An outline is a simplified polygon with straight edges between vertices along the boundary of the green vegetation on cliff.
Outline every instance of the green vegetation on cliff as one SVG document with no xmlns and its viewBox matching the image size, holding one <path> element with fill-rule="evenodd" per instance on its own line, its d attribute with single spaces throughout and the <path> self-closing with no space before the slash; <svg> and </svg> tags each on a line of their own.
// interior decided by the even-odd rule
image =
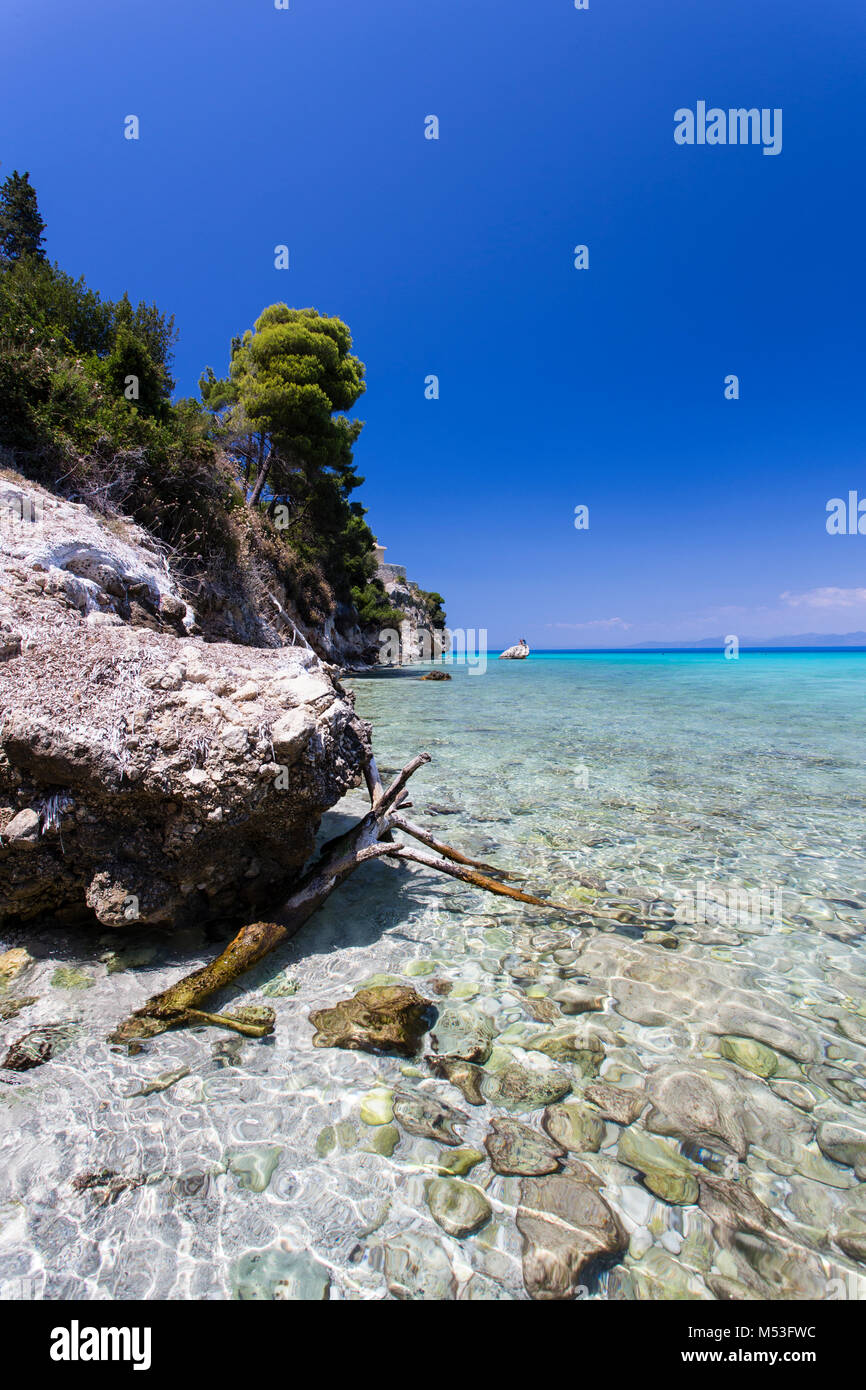
<svg viewBox="0 0 866 1390">
<path fill-rule="evenodd" d="M 334 615 L 340 628 L 392 625 L 399 618 L 375 575 L 374 538 L 352 493 L 364 482 L 355 470 L 352 451 L 364 425 L 346 416 L 364 391 L 364 364 L 353 354 L 350 330 L 340 319 L 276 303 L 263 311 L 253 328 L 232 342 L 229 375 L 222 380 L 208 367 L 200 381 L 201 399 L 173 400 L 172 353 L 177 337 L 173 319 L 151 304 L 106 300 L 44 257 L 42 220 L 29 176 L 15 171 L 0 186 L 0 442 L 23 473 L 100 509 L 128 512 L 171 547 L 179 571 L 190 575 L 213 566 L 230 569 L 241 548 L 253 546 L 307 622 L 318 623 Z"/>
</svg>

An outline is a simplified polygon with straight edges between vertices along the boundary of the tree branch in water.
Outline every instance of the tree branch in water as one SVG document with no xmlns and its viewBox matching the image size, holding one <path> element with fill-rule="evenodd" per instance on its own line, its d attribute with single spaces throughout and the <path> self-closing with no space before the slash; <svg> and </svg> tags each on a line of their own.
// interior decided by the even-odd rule
<svg viewBox="0 0 866 1390">
<path fill-rule="evenodd" d="M 206 1000 L 231 984 L 298 931 L 334 891 L 362 862 L 386 856 L 428 867 L 502 897 L 571 914 L 575 910 L 514 889 L 499 880 L 512 876 L 497 868 L 468 858 L 398 814 L 400 808 L 409 805 L 406 785 L 414 772 L 431 760 L 425 752 L 413 757 L 385 789 L 373 758 L 364 769 L 372 809 L 348 831 L 326 843 L 274 920 L 245 925 L 217 958 L 150 999 L 116 1029 L 108 1041 L 134 1045 L 178 1025 L 210 1022 L 257 1038 L 272 1031 L 272 1022 L 251 1018 L 245 1009 L 232 1014 L 209 1013 L 201 1008 Z M 435 850 L 439 858 L 394 841 L 392 829 L 400 830 Z"/>
</svg>

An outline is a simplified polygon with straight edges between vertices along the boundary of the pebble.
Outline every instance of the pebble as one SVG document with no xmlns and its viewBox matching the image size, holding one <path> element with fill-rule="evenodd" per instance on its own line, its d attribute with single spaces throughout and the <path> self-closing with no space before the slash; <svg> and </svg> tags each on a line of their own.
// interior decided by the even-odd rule
<svg viewBox="0 0 866 1390">
<path fill-rule="evenodd" d="M 778 1058 L 776 1053 L 768 1046 L 747 1037 L 723 1036 L 719 1041 L 721 1055 L 728 1060 L 763 1078 L 770 1078 L 778 1068 Z"/>
<path fill-rule="evenodd" d="M 441 1244 L 433 1238 L 414 1232 L 405 1232 L 386 1243 L 384 1249 L 384 1264 L 387 1287 L 392 1296 L 402 1301 L 452 1301 L 456 1293 L 456 1281 L 450 1261 Z"/>
<path fill-rule="evenodd" d="M 360 1112 L 360 1118 L 366 1124 L 372 1126 L 388 1125 L 393 1118 L 393 1091 L 386 1087 L 376 1087 L 365 1094 L 361 1101 Z"/>
<path fill-rule="evenodd" d="M 283 1151 L 281 1147 L 261 1145 L 250 1149 L 229 1151 L 226 1155 L 228 1170 L 236 1177 L 238 1184 L 242 1189 L 259 1193 L 266 1191 Z"/>
<path fill-rule="evenodd" d="M 465 1113 L 435 1098 L 398 1091 L 393 1102 L 393 1115 L 403 1129 L 412 1134 L 436 1140 L 444 1145 L 458 1147 L 463 1140 L 455 1128 L 456 1124 L 468 1121 Z"/>
<path fill-rule="evenodd" d="M 366 1146 L 365 1151 L 374 1153 L 387 1158 L 391 1158 L 401 1139 L 400 1131 L 395 1124 L 384 1124 L 375 1127 Z"/>
<path fill-rule="evenodd" d="M 563 1014 L 572 1015 L 601 1011 L 604 1007 L 604 997 L 593 990 L 576 986 L 570 986 L 555 993 L 551 996 L 554 1002 L 558 1004 Z"/>
<path fill-rule="evenodd" d="M 618 1087 L 602 1082 L 594 1082 L 587 1086 L 584 1092 L 585 1097 L 595 1105 L 603 1117 L 625 1126 L 632 1124 L 640 1115 L 646 1105 L 647 1098 L 643 1090 L 631 1090 Z"/>
<path fill-rule="evenodd" d="M 601 1148 L 607 1128 L 600 1115 L 588 1105 L 578 1102 L 553 1105 L 545 1110 L 542 1119 L 543 1128 L 553 1140 L 570 1152 L 596 1152 Z"/>
<path fill-rule="evenodd" d="M 489 1220 L 492 1214 L 490 1203 L 478 1188 L 455 1177 L 440 1177 L 428 1183 L 426 1191 L 427 1203 L 433 1218 L 446 1233 L 457 1238 L 462 1238 L 476 1231 Z"/>
<path fill-rule="evenodd" d="M 484 1154 L 476 1148 L 466 1147 L 454 1149 L 441 1155 L 438 1164 L 440 1176 L 454 1176 L 463 1177 L 473 1168 L 484 1161 Z"/>
<path fill-rule="evenodd" d="M 504 1175 L 542 1175 L 556 1172 L 561 1168 L 565 1150 L 560 1144 L 519 1121 L 505 1117 L 496 1117 L 491 1122 L 491 1128 L 484 1141 L 493 1170 Z"/>
<path fill-rule="evenodd" d="M 667 1202 L 685 1205 L 695 1204 L 698 1199 L 698 1182 L 691 1164 L 671 1144 L 646 1132 L 628 1128 L 621 1133 L 617 1149 L 618 1160 L 643 1174 L 647 1188 Z"/>
</svg>

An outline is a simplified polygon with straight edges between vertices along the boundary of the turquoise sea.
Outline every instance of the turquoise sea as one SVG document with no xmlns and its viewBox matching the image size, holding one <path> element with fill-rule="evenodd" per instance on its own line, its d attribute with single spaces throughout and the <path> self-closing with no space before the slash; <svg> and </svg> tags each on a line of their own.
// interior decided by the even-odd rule
<svg viewBox="0 0 866 1390">
<path fill-rule="evenodd" d="M 526 661 L 446 666 L 451 682 L 419 682 L 417 668 L 348 677 L 386 777 L 421 749 L 433 759 L 412 778 L 412 818 L 466 853 L 524 874 L 521 886 L 574 910 L 524 906 L 418 868 L 377 863 L 362 867 L 280 957 L 264 962 L 236 998 L 276 1008 L 277 1032 L 265 1044 L 206 1030 L 169 1033 L 131 1059 L 104 1043 L 109 1027 L 144 998 L 215 952 L 204 938 L 85 939 L 46 933 L 26 944 L 37 960 L 26 981 L 32 1022 L 69 1021 L 69 1049 L 48 1066 L 0 1083 L 0 1293 L 6 1297 L 195 1298 L 527 1299 L 525 1255 L 537 1235 L 518 1222 L 524 1177 L 494 1172 L 484 1142 L 494 1121 L 512 1118 L 541 1136 L 551 1072 L 572 1086 L 554 1126 L 572 1145 L 565 1162 L 595 1183 L 624 1235 L 618 1252 L 581 1275 L 578 1298 L 863 1297 L 866 1292 L 866 1047 L 865 652 L 742 652 L 736 661 L 717 653 L 535 653 Z M 489 1039 L 484 1103 L 475 1105 L 424 1062 L 313 1047 L 309 1014 L 382 977 L 412 984 L 444 1013 L 452 1037 Z M 454 1150 L 406 1128 L 399 1115 L 434 1115 L 443 1102 L 464 1112 L 457 1132 L 478 1158 L 445 1204 L 478 1228 L 462 1236 L 443 1226 L 441 1173 Z M 631 1092 L 642 1115 L 627 1126 L 608 1118 L 583 1093 L 597 1081 Z M 366 805 L 358 790 L 327 817 L 330 835 Z M 505 1074 L 523 1077 L 522 1100 L 500 1083 Z M 18 1036 L 21 1024 L 2 1022 L 0 1043 Z M 102 1180 L 79 1192 L 72 1179 L 102 1173 Z"/>
</svg>

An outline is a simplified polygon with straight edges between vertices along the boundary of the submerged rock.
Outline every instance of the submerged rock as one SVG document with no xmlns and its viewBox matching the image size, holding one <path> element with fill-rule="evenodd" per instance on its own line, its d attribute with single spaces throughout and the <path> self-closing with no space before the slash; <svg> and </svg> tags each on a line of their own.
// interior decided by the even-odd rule
<svg viewBox="0 0 866 1390">
<path fill-rule="evenodd" d="M 249 1252 L 238 1260 L 232 1270 L 233 1298 L 246 1301 L 325 1301 L 329 1298 L 330 1274 L 326 1267 L 305 1251 L 293 1252 L 281 1247 L 273 1247 L 268 1249 Z"/>
<path fill-rule="evenodd" d="M 438 1166 L 440 1175 L 445 1176 L 456 1176 L 463 1177 L 473 1168 L 484 1161 L 484 1154 L 477 1149 L 467 1146 L 467 1147 L 455 1149 L 448 1153 L 441 1156 Z"/>
<path fill-rule="evenodd" d="M 554 1061 L 569 1063 L 577 1067 L 584 1077 L 596 1077 L 606 1056 L 601 1038 L 587 1028 L 581 1029 L 572 1025 L 562 1027 L 537 1035 L 527 1043 L 527 1050 L 538 1052 Z"/>
<path fill-rule="evenodd" d="M 226 1162 L 228 1169 L 236 1178 L 239 1186 L 243 1189 L 259 1193 L 266 1190 L 282 1155 L 283 1149 L 277 1146 L 260 1145 L 248 1149 L 231 1151 L 226 1154 Z"/>
<path fill-rule="evenodd" d="M 92 976 L 77 967 L 69 966 L 59 966 L 53 972 L 50 983 L 52 987 L 73 990 L 86 989 L 94 987 L 96 982 Z"/>
<path fill-rule="evenodd" d="M 460 1090 L 468 1104 L 475 1106 L 485 1104 L 485 1099 L 481 1090 L 481 1082 L 485 1075 L 482 1068 L 472 1063 L 448 1058 L 429 1058 L 429 1062 L 435 1074 L 444 1078 Z"/>
<path fill-rule="evenodd" d="M 38 1067 L 69 1048 L 78 1027 L 73 1023 L 44 1024 L 32 1030 L 11 1045 L 1 1065 L 7 1069 L 15 1071 L 26 1071 Z"/>
<path fill-rule="evenodd" d="M 317 1030 L 312 1044 L 317 1048 L 332 1047 L 375 1052 L 391 1052 L 410 1057 L 416 1055 L 430 1022 L 431 1010 L 429 1003 L 412 988 L 404 985 L 382 985 L 359 990 L 351 999 L 341 1001 L 332 1008 L 313 1011 L 309 1019 Z"/>
<path fill-rule="evenodd" d="M 866 1130 L 857 1128 L 845 1122 L 825 1120 L 818 1127 L 816 1137 L 819 1148 L 826 1156 L 834 1161 L 854 1168 L 856 1176 L 862 1180 L 866 1180 Z"/>
<path fill-rule="evenodd" d="M 286 972 L 282 972 L 264 986 L 261 992 L 266 997 L 275 998 L 293 997 L 301 988 L 300 982 Z"/>
<path fill-rule="evenodd" d="M 798 1242 L 786 1225 L 742 1183 L 704 1173 L 700 1179 L 700 1206 L 712 1222 L 714 1237 L 733 1261 L 736 1279 L 757 1297 L 798 1299 L 809 1298 L 825 1299 L 827 1295 L 827 1277 L 821 1259 Z M 710 1286 L 716 1288 L 715 1276 L 707 1275 Z"/>
<path fill-rule="evenodd" d="M 389 1123 L 375 1127 L 368 1143 L 364 1146 L 365 1150 L 388 1158 L 392 1157 L 401 1139 L 400 1131 L 396 1125 Z"/>
<path fill-rule="evenodd" d="M 746 1158 L 750 1144 L 756 1144 L 778 1157 L 787 1160 L 795 1159 L 811 1138 L 814 1126 L 807 1116 L 778 1097 L 764 1081 L 725 1062 L 668 1063 L 650 1074 L 647 1080 L 647 1091 L 653 1107 L 645 1119 L 648 1130 L 712 1148 L 719 1142 L 740 1159 Z"/>
<path fill-rule="evenodd" d="M 399 1091 L 393 1101 L 393 1117 L 409 1133 L 435 1140 L 447 1146 L 459 1146 L 463 1138 L 456 1132 L 455 1125 L 467 1122 L 467 1116 L 461 1111 L 433 1097 Z"/>
<path fill-rule="evenodd" d="M 606 1127 L 602 1117 L 588 1105 L 578 1102 L 552 1105 L 543 1112 L 542 1125 L 551 1138 L 570 1152 L 597 1152 L 603 1143 Z"/>
<path fill-rule="evenodd" d="M 474 1273 L 462 1287 L 458 1297 L 459 1301 L 515 1301 L 515 1296 L 502 1284 L 480 1273 Z"/>
<path fill-rule="evenodd" d="M 501 1072 L 486 1072 L 481 1082 L 481 1093 L 491 1104 L 522 1111 L 537 1109 L 560 1100 L 572 1091 L 571 1077 L 560 1068 L 531 1069 L 516 1062 L 506 1066 Z"/>
<path fill-rule="evenodd" d="M 522 1184 L 516 1223 L 523 1238 L 523 1276 L 527 1292 L 535 1300 L 566 1300 L 574 1297 L 584 1277 L 599 1258 L 611 1258 L 627 1249 L 628 1239 L 617 1217 L 592 1184 L 579 1176 L 563 1175 L 525 1179 Z"/>
<path fill-rule="evenodd" d="M 639 1261 L 629 1267 L 635 1298 L 639 1300 L 678 1301 L 710 1300 L 712 1295 L 700 1276 L 687 1268 L 665 1251 L 657 1246 L 651 1246 Z"/>
<path fill-rule="evenodd" d="M 492 1166 L 496 1172 L 505 1175 L 543 1175 L 558 1172 L 566 1151 L 560 1143 L 516 1120 L 506 1117 L 497 1117 L 492 1120 L 490 1130 L 484 1141 Z"/>
<path fill-rule="evenodd" d="M 750 1038 L 730 1036 L 722 1036 L 719 1041 L 721 1055 L 730 1061 L 763 1078 L 769 1078 L 777 1071 L 779 1063 L 778 1055 L 769 1047 Z"/>
<path fill-rule="evenodd" d="M 840 1219 L 834 1238 L 836 1243 L 843 1252 L 855 1261 L 866 1264 L 866 1208 L 847 1210 Z"/>
<path fill-rule="evenodd" d="M 434 1057 L 460 1060 L 482 1064 L 489 1056 L 495 1031 L 492 1021 L 484 1015 L 470 1010 L 447 1007 L 440 1010 L 430 1036 L 430 1043 Z"/>
<path fill-rule="evenodd" d="M 14 948 L 0 953 L 0 987 L 7 985 L 10 981 L 22 972 L 28 965 L 32 964 L 32 959 L 27 951 L 23 948 Z"/>
<path fill-rule="evenodd" d="M 37 996 L 10 996 L 0 1002 L 0 1021 L 8 1021 L 14 1018 L 25 1008 L 39 1001 Z"/>
<path fill-rule="evenodd" d="M 427 1184 L 426 1198 L 432 1217 L 447 1234 L 459 1238 L 475 1232 L 490 1219 L 492 1212 L 490 1204 L 479 1189 L 456 1178 L 442 1177 L 433 1180 Z"/>
<path fill-rule="evenodd" d="M 632 1124 L 641 1114 L 646 1104 L 647 1099 L 644 1091 L 626 1089 L 602 1082 L 593 1082 L 585 1088 L 584 1094 L 586 1099 L 590 1101 L 596 1106 L 603 1117 L 625 1126 Z"/>
<path fill-rule="evenodd" d="M 389 1087 L 377 1086 L 362 1097 L 360 1109 L 360 1119 L 369 1126 L 379 1126 L 389 1124 L 393 1118 L 393 1092 Z"/>
<path fill-rule="evenodd" d="M 574 985 L 564 988 L 551 996 L 554 1002 L 559 1005 L 561 1012 L 565 1015 L 574 1015 L 604 1010 L 604 997 L 591 988 Z"/>
<path fill-rule="evenodd" d="M 405 1232 L 386 1243 L 384 1249 L 385 1275 L 389 1292 L 399 1300 L 449 1301 L 455 1298 L 456 1280 L 448 1257 L 440 1243 L 431 1237 L 412 1232 Z"/>
<path fill-rule="evenodd" d="M 538 999 L 529 997 L 525 997 L 521 1002 L 527 1013 L 536 1021 L 546 1024 L 555 1024 L 561 1019 L 561 1013 L 557 1005 L 550 1000 L 545 998 Z"/>
<path fill-rule="evenodd" d="M 617 1151 L 618 1160 L 642 1173 L 646 1187 L 665 1201 L 680 1205 L 690 1205 L 697 1202 L 699 1193 L 698 1181 L 691 1163 L 670 1144 L 645 1131 L 628 1128 L 620 1135 Z"/>
<path fill-rule="evenodd" d="M 773 1090 L 779 1097 L 800 1109 L 809 1112 L 814 1110 L 816 1102 L 815 1097 L 806 1086 L 794 1080 L 774 1078 L 770 1083 Z"/>
</svg>

